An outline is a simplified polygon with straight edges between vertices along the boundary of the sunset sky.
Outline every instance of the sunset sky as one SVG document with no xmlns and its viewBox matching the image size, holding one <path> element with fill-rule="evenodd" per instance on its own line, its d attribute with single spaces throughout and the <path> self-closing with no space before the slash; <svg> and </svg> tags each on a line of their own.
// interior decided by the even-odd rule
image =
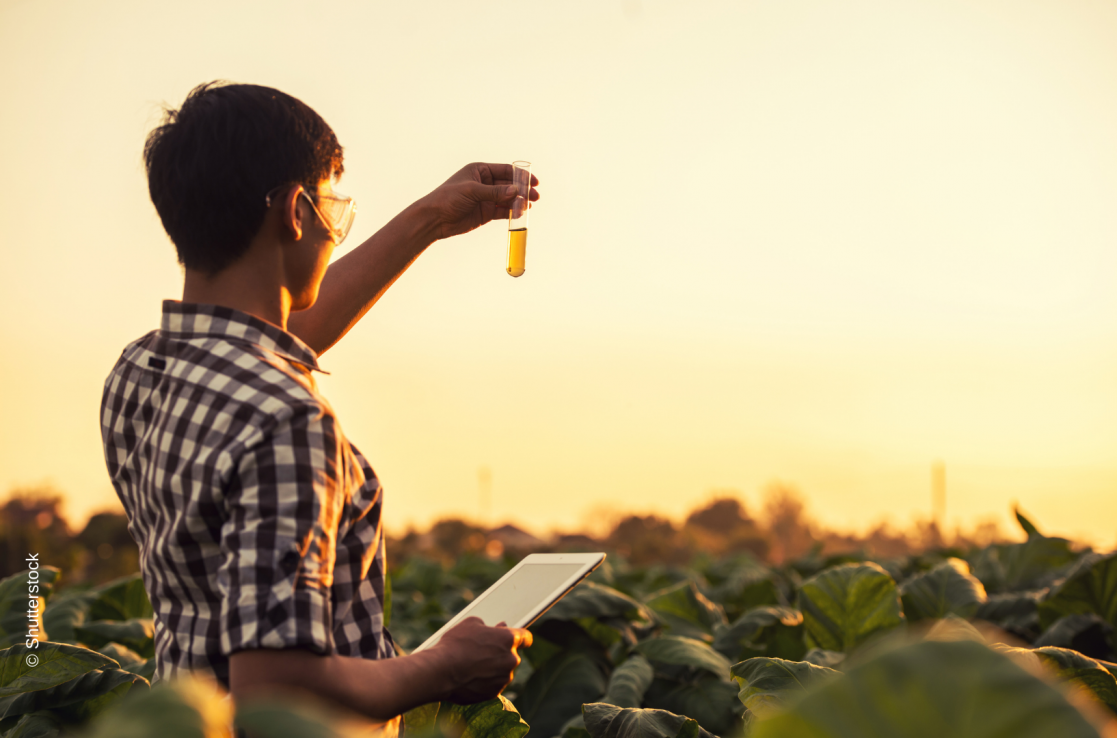
<svg viewBox="0 0 1117 738">
<path fill-rule="evenodd" d="M 931 512 L 931 463 L 946 462 L 949 525 L 1007 519 L 1015 500 L 1046 530 L 1112 548 L 1117 536 L 1117 3 L 1064 0 L 769 2 L 289 2 L 93 3 L 5 0 L 0 3 L 0 222 L 4 223 L 0 339 L 10 352 L 0 371 L 0 492 L 50 483 L 67 494 L 67 514 L 79 524 L 94 510 L 120 509 L 105 469 L 98 419 L 103 382 L 125 344 L 158 327 L 162 299 L 182 297 L 182 271 L 148 197 L 141 156 L 145 134 L 196 85 L 216 78 L 274 86 L 307 102 L 332 125 L 345 149 L 345 176 L 335 187 L 358 202 L 358 218 L 338 258 L 469 161 L 531 160 L 542 198 L 532 214 L 525 276 L 505 274 L 506 225 L 499 222 L 432 247 L 344 340 L 322 356 L 320 387 L 386 486 L 386 519 L 394 532 L 448 515 L 522 524 L 537 532 L 599 523 L 620 510 L 678 516 L 720 491 L 733 491 L 756 514 L 767 485 L 796 485 L 816 518 L 841 529 L 860 530 L 887 517 L 900 526 Z M 491 505 L 481 505 L 481 470 L 491 473 Z"/>
</svg>

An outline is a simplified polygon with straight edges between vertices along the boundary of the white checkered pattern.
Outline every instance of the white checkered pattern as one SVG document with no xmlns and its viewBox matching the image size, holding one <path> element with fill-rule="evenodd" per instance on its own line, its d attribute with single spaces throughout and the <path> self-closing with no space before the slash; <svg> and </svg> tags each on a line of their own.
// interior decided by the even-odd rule
<svg viewBox="0 0 1117 738">
<path fill-rule="evenodd" d="M 161 327 L 127 346 L 105 383 L 101 416 L 106 461 L 111 480 L 127 512 L 130 532 L 139 545 L 142 574 L 155 611 L 156 680 L 172 677 L 180 670 L 207 670 L 228 687 L 228 656 L 237 650 L 299 647 L 322 653 L 385 659 L 395 652 L 383 622 L 385 557 L 381 522 L 382 490 L 370 465 L 344 435 L 330 404 L 318 392 L 311 370 L 319 371 L 316 354 L 296 337 L 254 316 L 226 307 L 165 300 Z"/>
</svg>

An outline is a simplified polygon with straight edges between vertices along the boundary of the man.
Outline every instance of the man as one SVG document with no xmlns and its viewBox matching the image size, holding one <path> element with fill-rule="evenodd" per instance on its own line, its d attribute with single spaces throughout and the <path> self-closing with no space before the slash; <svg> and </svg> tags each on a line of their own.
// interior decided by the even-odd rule
<svg viewBox="0 0 1117 738">
<path fill-rule="evenodd" d="M 336 264 L 329 264 L 334 247 L 346 236 L 355 212 L 352 200 L 331 190 L 343 171 L 341 146 L 325 121 L 301 101 L 272 88 L 212 83 L 200 86 L 149 135 L 144 151 L 151 197 L 186 273 L 182 301 L 164 300 L 161 328 L 128 345 L 106 381 L 102 404 L 102 428 L 107 467 L 139 547 L 143 578 L 155 611 L 156 680 L 187 670 L 210 672 L 238 699 L 270 687 L 304 689 L 376 719 L 388 720 L 415 706 L 442 699 L 464 703 L 492 698 L 506 686 L 518 661 L 517 648 L 531 643 L 527 630 L 485 626 L 474 617 L 448 633 L 436 648 L 398 659 L 383 623 L 384 548 L 381 515 L 382 491 L 369 463 L 346 437 L 313 377 L 318 357 L 341 338 L 430 244 L 506 216 L 516 197 L 509 165 L 471 164 L 412 205 Z"/>
</svg>

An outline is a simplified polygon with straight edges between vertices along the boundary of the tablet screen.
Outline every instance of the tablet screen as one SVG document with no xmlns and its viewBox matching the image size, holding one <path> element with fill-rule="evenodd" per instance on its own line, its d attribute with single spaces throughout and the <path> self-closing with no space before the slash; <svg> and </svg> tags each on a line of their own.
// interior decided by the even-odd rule
<svg viewBox="0 0 1117 738">
<path fill-rule="evenodd" d="M 544 600 L 572 576 L 586 567 L 582 564 L 526 564 L 478 603 L 465 615 L 480 617 L 485 624 L 492 626 L 504 620 L 511 627 L 538 607 Z"/>
</svg>

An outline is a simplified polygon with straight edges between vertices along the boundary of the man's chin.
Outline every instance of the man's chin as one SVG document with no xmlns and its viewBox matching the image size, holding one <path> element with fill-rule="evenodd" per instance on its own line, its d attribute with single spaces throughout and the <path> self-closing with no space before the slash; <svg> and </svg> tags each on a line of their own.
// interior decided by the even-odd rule
<svg viewBox="0 0 1117 738">
<path fill-rule="evenodd" d="M 317 291 L 313 295 L 305 296 L 300 299 L 293 299 L 291 307 L 291 312 L 297 312 L 306 310 L 312 307 L 316 302 L 318 296 Z"/>
</svg>

